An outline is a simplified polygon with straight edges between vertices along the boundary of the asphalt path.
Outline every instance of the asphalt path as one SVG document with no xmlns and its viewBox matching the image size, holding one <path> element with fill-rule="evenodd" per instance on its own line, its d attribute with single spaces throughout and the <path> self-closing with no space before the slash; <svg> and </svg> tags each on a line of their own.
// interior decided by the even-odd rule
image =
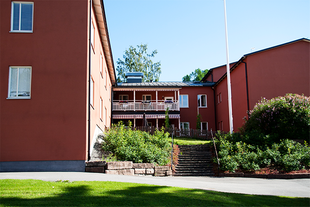
<svg viewBox="0 0 310 207">
<path fill-rule="evenodd" d="M 136 176 L 115 175 L 111 175 L 100 173 L 74 172 L 0 172 L 0 179 L 33 179 L 47 181 L 67 180 L 72 182 L 75 181 L 109 181 L 124 182 L 156 185 L 165 186 L 171 186 L 187 188 L 199 189 L 223 192 L 259 195 L 288 196 L 291 197 L 310 197 L 310 179 L 273 179 L 251 178 L 212 177 L 172 177 Z"/>
</svg>

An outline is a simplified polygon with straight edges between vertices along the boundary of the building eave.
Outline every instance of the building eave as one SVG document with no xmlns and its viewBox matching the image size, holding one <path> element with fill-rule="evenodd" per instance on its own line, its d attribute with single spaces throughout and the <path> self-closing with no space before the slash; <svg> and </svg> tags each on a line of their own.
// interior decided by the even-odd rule
<svg viewBox="0 0 310 207">
<path fill-rule="evenodd" d="M 113 59 L 111 46 L 109 36 L 107 24 L 104 7 L 103 2 L 102 0 L 93 0 L 93 4 L 94 12 L 96 16 L 97 23 L 100 37 L 103 47 L 105 57 L 107 64 L 109 74 L 110 74 L 112 85 L 116 85 L 116 77 L 114 63 Z"/>
</svg>

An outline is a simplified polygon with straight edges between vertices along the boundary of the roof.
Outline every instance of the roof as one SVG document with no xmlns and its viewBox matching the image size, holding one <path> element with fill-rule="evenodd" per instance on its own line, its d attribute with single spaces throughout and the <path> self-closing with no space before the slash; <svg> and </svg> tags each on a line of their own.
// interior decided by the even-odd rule
<svg viewBox="0 0 310 207">
<path fill-rule="evenodd" d="M 111 79 L 113 86 L 116 82 L 116 77 L 114 63 L 113 59 L 111 46 L 109 36 L 108 30 L 105 13 L 103 2 L 102 0 L 93 0 L 93 5 L 94 11 L 98 25 L 101 41 L 102 41 L 105 58 L 107 62 L 108 69 Z"/>
<path fill-rule="evenodd" d="M 117 88 L 144 88 L 142 87 L 149 88 L 153 88 L 151 87 L 158 88 L 164 88 L 164 87 L 168 88 L 172 88 L 191 87 L 200 87 L 198 86 L 210 87 L 214 85 L 216 83 L 212 83 L 208 82 L 206 83 L 198 82 L 144 82 L 140 83 L 118 83 L 116 87 Z"/>
<path fill-rule="evenodd" d="M 246 57 L 254 54 L 262 52 L 276 48 L 284 46 L 298 42 L 302 41 L 306 41 L 306 42 L 310 43 L 310 40 L 306 38 L 302 38 L 300 39 L 299 39 L 282 44 L 271 47 L 254 52 L 243 55 L 239 60 L 240 61 L 235 62 L 231 68 L 230 67 L 230 72 L 232 72 L 237 66 L 241 64 Z M 227 73 L 226 73 L 214 84 L 217 85 L 227 76 Z M 201 80 L 206 80 L 207 76 L 210 73 L 207 73 L 205 77 Z M 218 67 L 223 67 L 221 66 L 220 66 Z M 231 62 L 230 64 L 232 64 Z"/>
</svg>

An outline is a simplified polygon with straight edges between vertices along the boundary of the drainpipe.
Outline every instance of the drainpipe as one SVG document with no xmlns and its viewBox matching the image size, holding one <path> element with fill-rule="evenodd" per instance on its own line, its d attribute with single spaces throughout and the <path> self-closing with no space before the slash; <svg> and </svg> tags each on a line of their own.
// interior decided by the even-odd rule
<svg viewBox="0 0 310 207">
<path fill-rule="evenodd" d="M 215 88 L 213 87 L 210 88 L 213 90 L 214 98 L 214 107 L 215 121 L 215 131 L 219 130 L 217 128 L 217 115 L 216 110 L 217 112 L 216 107 L 217 109 L 216 104 L 216 99 Z"/>
<path fill-rule="evenodd" d="M 249 98 L 248 85 L 248 81 L 247 68 L 247 64 L 248 63 L 244 62 L 245 56 L 241 63 L 244 63 L 245 65 L 245 74 L 246 84 L 246 88 L 247 102 L 247 113 L 249 119 L 249 113 L 250 109 L 249 104 Z"/>
<path fill-rule="evenodd" d="M 91 109 L 90 103 L 91 101 L 91 95 L 90 97 L 91 89 L 91 56 L 92 52 L 91 43 L 91 31 L 92 17 L 91 19 L 92 13 L 92 0 L 89 0 L 89 41 L 89 55 L 88 76 L 88 148 L 87 161 L 89 161 L 91 159 L 90 150 L 91 130 L 91 115 L 90 117 Z"/>
</svg>

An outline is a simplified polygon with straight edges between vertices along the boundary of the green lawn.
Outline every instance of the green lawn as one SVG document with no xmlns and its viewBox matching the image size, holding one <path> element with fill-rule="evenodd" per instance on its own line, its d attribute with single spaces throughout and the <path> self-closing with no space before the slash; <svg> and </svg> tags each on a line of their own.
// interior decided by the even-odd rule
<svg viewBox="0 0 310 207">
<path fill-rule="evenodd" d="M 181 145 L 199 145 L 208 144 L 212 143 L 213 144 L 212 140 L 204 140 L 195 138 L 187 137 L 174 137 L 174 144 Z M 170 143 L 172 140 L 172 139 L 170 136 L 169 139 Z"/>
<path fill-rule="evenodd" d="M 202 190 L 160 186 L 130 183 L 110 182 L 50 182 L 35 180 L 0 180 L 0 206 L 170 206 L 168 207 L 177 206 L 309 206 L 309 198 L 296 198 L 273 196 L 263 196 L 253 195 L 233 194 L 209 191 Z"/>
</svg>

